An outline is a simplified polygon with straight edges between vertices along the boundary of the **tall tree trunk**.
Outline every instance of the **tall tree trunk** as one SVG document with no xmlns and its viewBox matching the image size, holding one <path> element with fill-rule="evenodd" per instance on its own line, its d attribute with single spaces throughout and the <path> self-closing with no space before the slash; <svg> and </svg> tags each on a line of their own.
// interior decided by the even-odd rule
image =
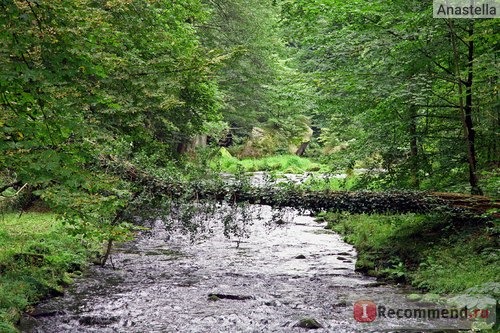
<svg viewBox="0 0 500 333">
<path fill-rule="evenodd" d="M 410 168 L 411 172 L 410 179 L 411 186 L 414 188 L 419 188 L 420 183 L 419 182 L 418 171 L 419 167 L 418 154 L 417 124 L 417 107 L 413 105 L 410 105 L 409 110 L 409 125 L 408 129 L 410 138 L 410 164 L 411 164 Z"/>
<path fill-rule="evenodd" d="M 487 162 L 490 167 L 500 167 L 500 144 L 498 138 L 500 126 L 500 102 L 499 97 L 500 95 L 497 89 L 496 89 L 498 77 L 493 77 L 495 78 L 491 78 L 490 84 L 492 91 L 496 91 L 495 96 L 495 102 L 492 108 L 491 125 L 490 123 L 491 128 L 489 131 L 492 133 L 491 138 L 488 142 L 487 151 Z"/>
<path fill-rule="evenodd" d="M 464 133 L 464 138 L 467 150 L 467 156 L 469 171 L 469 181 L 471 188 L 471 194 L 477 194 L 482 195 L 483 193 L 479 186 L 477 174 L 477 161 L 475 147 L 475 132 L 472 115 L 473 105 L 472 93 L 473 77 L 474 43 L 472 38 L 474 32 L 473 27 L 473 23 L 470 23 L 468 30 L 469 39 L 466 43 L 468 51 L 467 64 L 467 80 L 464 82 L 461 77 L 460 70 L 460 57 L 457 44 L 457 37 L 453 19 L 449 19 L 447 22 L 449 26 L 454 56 L 455 74 L 458 85 L 459 101 L 459 105 Z M 466 95 L 464 100 L 464 85 Z"/>
<path fill-rule="evenodd" d="M 495 133 L 493 139 L 493 158 L 490 160 L 493 160 L 493 166 L 500 167 L 500 145 L 498 141 L 497 140 L 497 133 Z M 496 124 L 497 125 L 492 128 L 500 129 L 500 105 L 497 101 L 496 107 L 495 105 L 496 117 Z M 498 92 L 497 95 L 498 97 Z"/>
</svg>

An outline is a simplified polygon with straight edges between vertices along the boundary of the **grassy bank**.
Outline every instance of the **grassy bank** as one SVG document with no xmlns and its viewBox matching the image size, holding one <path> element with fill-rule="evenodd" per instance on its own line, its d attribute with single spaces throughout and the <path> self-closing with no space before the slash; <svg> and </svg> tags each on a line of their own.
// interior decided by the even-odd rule
<svg viewBox="0 0 500 333">
<path fill-rule="evenodd" d="M 69 235 L 64 229 L 61 221 L 52 213 L 31 212 L 20 215 L 18 213 L 0 214 L 0 333 L 16 332 L 14 325 L 19 319 L 22 312 L 44 297 L 56 295 L 62 293 L 62 288 L 71 282 L 73 277 L 79 275 L 84 267 L 95 244 L 91 245 L 77 237 Z"/>
<path fill-rule="evenodd" d="M 319 215 L 319 219 L 328 220 L 328 227 L 344 236 L 345 240 L 355 246 L 358 252 L 357 270 L 382 278 L 408 283 L 423 290 L 436 293 L 453 293 L 462 292 L 472 287 L 491 286 L 491 283 L 500 283 L 500 255 L 499 244 L 500 222 L 459 219 L 437 215 L 356 215 L 327 213 Z M 499 294 L 491 296 L 499 298 Z"/>
<path fill-rule="evenodd" d="M 323 172 L 328 172 L 328 167 L 305 158 L 294 155 L 280 155 L 258 158 L 239 159 L 230 155 L 226 150 L 221 150 L 221 154 L 219 158 L 211 163 L 211 167 L 215 170 L 219 170 L 223 172 L 234 173 L 241 171 L 245 172 L 268 171 L 273 171 L 285 173 Z"/>
</svg>

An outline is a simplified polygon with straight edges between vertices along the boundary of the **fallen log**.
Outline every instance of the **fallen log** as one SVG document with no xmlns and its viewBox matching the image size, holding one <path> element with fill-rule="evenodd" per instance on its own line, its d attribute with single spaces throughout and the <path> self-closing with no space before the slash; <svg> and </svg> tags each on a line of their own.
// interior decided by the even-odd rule
<svg viewBox="0 0 500 333">
<path fill-rule="evenodd" d="M 240 201 L 246 201 L 250 203 L 268 205 L 276 207 L 290 207 L 301 208 L 316 211 L 344 211 L 354 213 L 427 213 L 434 211 L 448 212 L 454 214 L 468 214 L 477 215 L 488 214 L 493 217 L 500 218 L 500 201 L 490 199 L 486 197 L 454 193 L 444 193 L 397 191 L 374 192 L 368 191 L 309 191 L 299 188 L 269 189 L 256 189 L 238 190 L 234 192 L 233 199 Z M 222 199 L 225 194 L 219 194 L 216 199 Z"/>
<path fill-rule="evenodd" d="M 354 213 L 428 213 L 434 211 L 448 212 L 455 214 L 466 214 L 479 215 L 487 213 L 496 218 L 500 217 L 500 201 L 483 196 L 454 193 L 411 191 L 313 191 L 297 185 L 271 183 L 264 187 L 253 187 L 244 181 L 237 181 L 230 183 L 221 179 L 210 179 L 200 180 L 194 184 L 185 184 L 177 179 L 165 179 L 157 177 L 137 168 L 129 163 L 119 163 L 115 160 L 105 159 L 104 163 L 108 166 L 112 165 L 120 176 L 157 195 L 188 200 L 211 200 L 231 202 L 245 202 L 276 207 L 292 207 L 315 211 L 344 211 Z"/>
<path fill-rule="evenodd" d="M 500 217 L 500 200 L 494 200 L 490 198 L 485 196 L 464 194 L 460 193 L 434 192 L 432 192 L 428 195 L 438 198 L 449 205 L 455 207 L 464 209 L 482 214 L 486 213 L 491 210 L 495 210 L 498 212 L 492 212 L 492 214 L 498 218 Z"/>
</svg>

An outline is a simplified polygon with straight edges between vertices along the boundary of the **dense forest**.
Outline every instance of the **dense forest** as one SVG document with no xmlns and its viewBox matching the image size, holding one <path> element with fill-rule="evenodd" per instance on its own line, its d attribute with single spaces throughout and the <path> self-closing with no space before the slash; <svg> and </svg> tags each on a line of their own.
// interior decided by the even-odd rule
<svg viewBox="0 0 500 333">
<path fill-rule="evenodd" d="M 61 198 L 80 197 L 117 207 L 127 195 L 127 185 L 103 165 L 103 161 L 110 158 L 167 173 L 180 166 L 178 162 L 200 135 L 208 136 L 211 142 L 229 141 L 233 155 L 256 157 L 293 152 L 305 142 L 311 142 L 304 153 L 338 170 L 360 166 L 387 170 L 373 177 L 383 187 L 453 190 L 494 195 L 498 184 L 500 110 L 498 96 L 498 25 L 495 19 L 473 20 L 433 19 L 431 1 L 348 2 L 328 1 L 192 1 L 184 2 L 154 1 L 2 1 L 1 60 L 2 191 L 26 184 L 46 201 L 62 205 Z"/>
<path fill-rule="evenodd" d="M 205 184 L 217 178 L 217 186 L 228 186 L 217 177 L 233 162 L 238 166 L 230 170 L 243 178 L 243 171 L 275 170 L 273 159 L 291 159 L 297 163 L 309 163 L 308 169 L 281 168 L 285 172 L 312 172 L 347 175 L 345 181 L 336 183 L 337 190 L 398 190 L 454 192 L 500 198 L 500 168 L 499 29 L 498 19 L 433 19 L 431 0 L 360 1 L 311 0 L 0 0 L 0 210 L 7 211 L 40 205 L 61 217 L 73 234 L 108 243 L 108 252 L 113 242 L 126 239 L 134 228 L 132 218 L 160 207 L 169 208 L 175 200 L 191 202 Z M 243 159 L 267 159 L 261 167 L 244 168 Z"/>
</svg>

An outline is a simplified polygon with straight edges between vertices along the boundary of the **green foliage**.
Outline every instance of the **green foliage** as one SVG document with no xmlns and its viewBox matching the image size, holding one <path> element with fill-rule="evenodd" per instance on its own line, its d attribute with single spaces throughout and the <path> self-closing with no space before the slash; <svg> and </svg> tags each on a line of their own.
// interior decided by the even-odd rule
<svg viewBox="0 0 500 333">
<path fill-rule="evenodd" d="M 282 1 L 282 31 L 291 50 L 299 60 L 299 70 L 313 82 L 317 90 L 316 108 L 311 115 L 313 122 L 321 127 L 320 141 L 327 158 L 334 161 L 363 161 L 377 153 L 382 159 L 382 167 L 387 171 L 379 176 L 385 179 L 379 184 L 386 187 L 436 189 L 471 190 L 473 180 L 468 168 L 487 170 L 498 168 L 498 146 L 494 132 L 500 118 L 496 91 L 498 66 L 496 55 L 497 42 L 494 37 L 498 27 L 494 20 L 445 20 L 432 18 L 432 3 L 428 1 L 399 1 L 377 2 L 323 0 L 319 1 Z M 455 54 L 452 40 L 460 40 Z M 465 86 L 461 95 L 458 82 Z"/>
<path fill-rule="evenodd" d="M 226 121 L 233 127 L 237 128 L 237 133 L 248 133 L 259 118 L 266 118 L 265 112 L 269 107 L 268 91 L 264 85 L 272 82 L 274 74 L 273 63 L 273 53 L 276 43 L 273 34 L 272 26 L 274 17 L 274 8 L 263 2 L 255 0 L 249 1 L 234 0 L 226 1 L 217 0 L 206 3 L 210 13 L 210 18 L 206 24 L 201 24 L 200 31 L 204 44 L 211 48 L 221 50 L 228 59 L 227 63 L 218 74 L 220 85 L 224 98 L 223 114 Z"/>
<path fill-rule="evenodd" d="M 236 141 L 244 140 L 250 136 L 253 127 L 266 127 L 278 125 L 282 135 L 280 144 L 293 137 L 297 138 L 297 132 L 303 128 L 302 120 L 314 107 L 314 89 L 303 75 L 297 69 L 296 59 L 291 57 L 279 31 L 279 5 L 276 1 L 246 0 L 216 0 L 206 1 L 210 14 L 208 22 L 199 26 L 203 43 L 210 48 L 222 51 L 227 60 L 218 74 L 219 85 L 224 101 L 222 109 L 224 120 L 228 122 Z"/>
<path fill-rule="evenodd" d="M 61 292 L 63 286 L 71 282 L 71 277 L 80 274 L 84 268 L 90 255 L 98 249 L 99 242 L 89 238 L 84 239 L 80 236 L 72 236 L 68 233 L 60 220 L 53 213 L 25 213 L 21 215 L 13 213 L 0 216 L 0 242 L 2 246 L 0 250 L 0 332 L 16 332 L 13 325 L 20 317 L 21 313 L 26 307 L 34 304 L 48 294 L 56 295 Z"/>
<path fill-rule="evenodd" d="M 449 188 L 463 190 L 467 166 L 463 145 L 455 145 L 461 134 L 457 87 L 460 78 L 469 83 L 465 92 L 474 102 L 467 101 L 477 135 L 478 165 L 485 171 L 482 186 L 490 193 L 496 193 L 498 96 L 494 93 L 496 85 L 495 39 L 490 36 L 497 30 L 493 20 L 450 22 L 430 19 L 430 2 L 300 1 L 253 1 L 79 0 L 0 0 L 0 159 L 0 208 L 15 204 L 24 208 L 40 197 L 63 220 L 67 238 L 84 242 L 122 241 L 132 236 L 134 217 L 155 215 L 178 222 L 187 232 L 207 231 L 207 217 L 218 209 L 215 199 L 231 203 L 221 214 L 227 237 L 245 238 L 249 219 L 247 203 L 236 204 L 236 200 L 260 198 L 278 205 L 300 206 L 304 189 L 355 189 L 371 182 L 373 188 Z M 333 168 L 290 155 L 242 161 L 225 152 L 218 158 L 214 149 L 199 150 L 197 163 L 179 154 L 199 134 L 209 135 L 215 142 L 231 131 L 236 143 L 249 150 L 248 157 L 287 152 L 322 132 L 316 143 L 316 155 L 328 154 L 327 164 L 348 172 L 346 180 L 312 180 L 303 187 L 270 184 L 265 193 L 250 188 L 244 171 L 325 172 Z M 418 194 L 340 194 L 332 204 L 329 191 L 309 195 L 304 204 L 360 212 L 421 209 Z M 18 262 L 31 265 L 38 260 L 64 271 L 71 262 L 80 260 L 79 248 L 54 256 L 51 233 L 35 253 L 22 248 Z M 13 286 L 47 292 L 60 285 L 24 274 Z M 374 173 L 375 179 L 351 174 L 357 160 L 375 168 L 384 168 L 386 172 Z M 475 44 L 473 62 L 462 55 L 454 58 L 449 37 L 462 39 L 458 53 L 468 52 L 467 45 Z M 397 257 L 385 268 L 389 274 L 400 275 L 402 258 Z M 376 229 L 365 231 L 358 240 L 361 245 L 379 237 Z M 235 183 L 226 183 L 217 176 L 219 169 L 237 174 Z M 242 142 L 257 126 L 265 132 L 263 138 Z M 37 298 L 38 294 L 13 301 L 17 310 Z M 9 290 L 4 299 L 11 301 L 15 298 Z M 394 229 L 380 227 L 382 236 Z M 18 315 L 5 310 L 9 320 Z M 5 253 L 9 266 L 16 262 Z"/>
<path fill-rule="evenodd" d="M 354 190 L 360 187 L 360 176 L 355 174 L 349 175 L 342 175 L 326 173 L 325 174 L 321 174 L 317 177 L 313 176 L 308 178 L 303 184 L 303 188 L 309 191 L 325 191 L 350 190 Z"/>
<path fill-rule="evenodd" d="M 498 279 L 499 273 L 500 254 L 498 250 L 498 241 L 493 239 L 494 235 L 487 232 L 476 232 L 466 237 L 462 236 L 453 236 L 441 244 L 433 247 L 432 251 L 430 250 L 424 252 L 425 260 L 422 261 L 418 269 L 413 276 L 413 283 L 420 288 L 430 289 L 439 292 L 460 292 L 467 288 L 478 288 L 481 284 L 491 282 L 500 282 Z"/>
<path fill-rule="evenodd" d="M 221 153 L 221 157 L 219 159 L 212 162 L 212 167 L 216 170 L 218 166 L 222 172 L 237 173 L 240 168 L 245 172 L 268 171 L 272 171 L 286 173 L 300 174 L 306 172 L 325 172 L 327 167 L 318 163 L 315 163 L 306 158 L 299 157 L 295 155 L 283 155 L 266 157 L 258 159 L 244 159 L 240 160 L 227 153 Z"/>
<path fill-rule="evenodd" d="M 118 160 L 122 163 L 132 163 L 147 170 L 156 169 L 158 174 L 166 174 L 175 168 L 173 161 L 179 143 L 183 143 L 193 135 L 207 130 L 207 124 L 219 121 L 220 96 L 214 74 L 223 59 L 218 53 L 207 50 L 201 42 L 194 24 L 206 21 L 207 11 L 198 0 L 179 3 L 168 1 L 76 1 L 59 0 L 55 1 L 0 1 L 0 64 L 3 70 L 0 79 L 0 169 L 11 175 L 15 183 L 28 184 L 33 194 L 43 199 L 71 225 L 72 232 L 91 237 L 98 235 L 103 239 L 122 239 L 127 238 L 122 216 L 134 197 L 138 198 L 143 189 L 137 187 L 128 175 L 120 174 L 109 168 L 109 160 Z M 19 187 L 7 190 L 17 191 Z"/>
<path fill-rule="evenodd" d="M 399 281 L 407 281 L 419 288 L 438 293 L 462 292 L 469 288 L 474 288 L 487 283 L 498 283 L 499 265 L 497 227 L 491 227 L 491 222 L 462 220 L 456 217 L 452 219 L 442 215 L 352 215 L 328 213 L 322 214 L 321 219 L 328 221 L 329 228 L 343 235 L 347 241 L 355 246 L 358 252 L 357 269 L 377 276 Z"/>
<path fill-rule="evenodd" d="M 493 199 L 500 199 L 500 168 L 496 168 L 491 171 L 484 171 L 481 173 L 482 187 L 486 195 L 488 195 Z"/>
</svg>

